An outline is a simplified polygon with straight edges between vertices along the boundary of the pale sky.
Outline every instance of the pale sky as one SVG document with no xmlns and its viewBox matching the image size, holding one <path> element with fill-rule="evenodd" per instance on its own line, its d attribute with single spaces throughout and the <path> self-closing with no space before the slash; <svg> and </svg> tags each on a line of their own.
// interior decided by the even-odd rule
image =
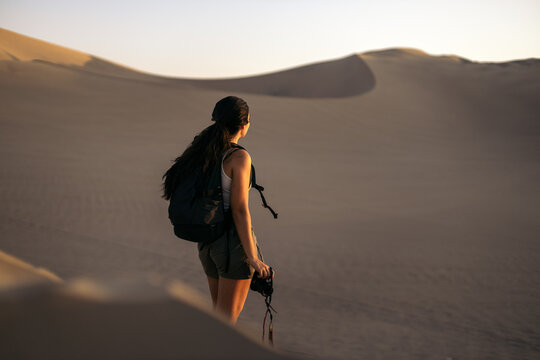
<svg viewBox="0 0 540 360">
<path fill-rule="evenodd" d="M 287 0 L 171 1 L 161 0 L 145 1 L 10 0 L 0 0 L 0 27 L 81 51 L 149 73 L 182 77 L 234 77 L 264 73 L 323 60 L 328 60 L 366 51 L 391 47 L 415 47 L 434 55 L 453 54 L 477 61 L 502 61 L 535 57 L 540 59 L 540 0 L 453 0 L 347 1 Z"/>
</svg>

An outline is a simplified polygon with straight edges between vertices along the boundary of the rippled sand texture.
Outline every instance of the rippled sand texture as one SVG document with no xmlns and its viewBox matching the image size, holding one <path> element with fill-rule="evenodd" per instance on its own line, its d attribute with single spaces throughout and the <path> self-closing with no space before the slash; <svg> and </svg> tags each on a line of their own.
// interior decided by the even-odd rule
<svg viewBox="0 0 540 360">
<path fill-rule="evenodd" d="M 63 279 L 92 275 L 114 278 L 136 278 L 153 271 L 168 279 L 178 279 L 207 294 L 207 284 L 194 246 L 174 237 L 167 215 L 167 203 L 160 198 L 161 175 L 200 130 L 211 124 L 210 115 L 216 101 L 231 93 L 245 98 L 252 110 L 253 122 L 247 137 L 240 141 L 250 152 L 269 203 L 280 213 L 277 221 L 261 206 L 257 192 L 250 192 L 253 225 L 266 260 L 275 268 L 275 347 L 287 353 L 322 359 L 452 359 L 469 358 L 532 359 L 540 357 L 540 220 L 540 101 L 540 61 L 532 59 L 502 63 L 478 63 L 455 56 L 433 56 L 416 49 L 402 48 L 379 50 L 251 78 L 203 81 L 157 77 L 86 55 L 79 58 L 70 50 L 0 30 L 0 212 L 0 249 L 36 266 L 49 269 Z M 260 295 L 251 292 L 238 324 L 260 335 L 264 304 Z"/>
</svg>

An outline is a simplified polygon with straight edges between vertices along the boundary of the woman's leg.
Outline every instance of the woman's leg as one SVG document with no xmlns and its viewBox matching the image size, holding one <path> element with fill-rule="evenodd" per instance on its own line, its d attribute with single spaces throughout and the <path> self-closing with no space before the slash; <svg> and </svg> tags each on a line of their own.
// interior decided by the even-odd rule
<svg viewBox="0 0 540 360">
<path fill-rule="evenodd" d="M 217 302 L 217 309 L 227 316 L 234 325 L 242 310 L 250 288 L 251 279 L 232 279 L 221 277 L 219 279 Z"/>
<path fill-rule="evenodd" d="M 207 276 L 209 287 L 210 292 L 214 309 L 215 309 L 217 304 L 218 292 L 219 280 L 218 278 L 214 278 L 210 276 Z"/>
</svg>

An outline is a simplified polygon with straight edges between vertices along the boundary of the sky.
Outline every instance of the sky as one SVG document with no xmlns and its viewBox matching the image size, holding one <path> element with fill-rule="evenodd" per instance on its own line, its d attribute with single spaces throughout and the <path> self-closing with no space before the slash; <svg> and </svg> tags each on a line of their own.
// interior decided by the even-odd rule
<svg viewBox="0 0 540 360">
<path fill-rule="evenodd" d="M 503 61 L 533 57 L 540 58 L 540 0 L 451 0 L 364 1 L 273 0 L 185 1 L 175 0 L 132 1 L 22 0 L 0 0 L 0 27 L 43 40 L 84 52 L 143 71 L 155 74 L 191 78 L 224 78 L 261 74 L 319 61 L 335 59 L 356 53 L 392 47 L 414 47 L 433 55 L 452 54 L 476 61 Z"/>
</svg>

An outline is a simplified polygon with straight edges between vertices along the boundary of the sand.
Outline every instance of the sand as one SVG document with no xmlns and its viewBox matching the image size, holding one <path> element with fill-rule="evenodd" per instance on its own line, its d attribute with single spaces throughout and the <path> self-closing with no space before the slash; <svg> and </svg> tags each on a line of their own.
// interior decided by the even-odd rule
<svg viewBox="0 0 540 360">
<path fill-rule="evenodd" d="M 502 63 L 480 63 L 454 55 L 434 56 L 417 49 L 402 48 L 382 49 L 250 78 L 200 81 L 153 76 L 98 59 L 106 64 L 98 68 L 90 61 L 75 62 L 75 52 L 60 52 L 55 45 L 0 29 L 0 52 L 5 54 L 0 63 L 1 185 L 0 250 L 35 266 L 46 269 L 65 280 L 97 276 L 100 282 L 145 280 L 149 274 L 158 274 L 164 283 L 178 281 L 210 298 L 195 246 L 174 237 L 167 215 L 167 203 L 160 197 L 161 175 L 198 132 L 209 125 L 214 102 L 229 94 L 241 96 L 251 105 L 253 123 L 247 136 L 239 142 L 249 150 L 269 204 L 280 214 L 277 221 L 261 206 L 258 194 L 252 190 L 250 200 L 253 225 L 267 262 L 276 269 L 274 305 L 278 313 L 275 320 L 275 348 L 286 355 L 322 359 L 415 359 L 478 358 L 531 359 L 540 357 L 539 185 L 540 181 L 540 60 L 532 59 Z M 260 337 L 264 303 L 260 295 L 251 292 L 237 326 Z M 164 328 L 176 329 L 174 322 L 166 322 Z M 330 80 L 329 86 L 312 87 Z"/>
<path fill-rule="evenodd" d="M 7 266 L 11 267 L 10 278 L 25 279 L 32 277 L 33 281 L 7 286 L 3 283 L 0 292 L 0 354 L 3 359 L 192 359 L 287 359 L 266 346 L 261 345 L 256 337 L 231 326 L 224 318 L 215 315 L 200 295 L 178 280 L 166 282 L 156 273 L 141 278 L 123 279 L 104 277 L 76 277 L 63 282 L 49 272 L 45 275 L 24 262 L 11 260 L 8 254 L 0 253 L 0 268 L 3 274 Z"/>
</svg>

